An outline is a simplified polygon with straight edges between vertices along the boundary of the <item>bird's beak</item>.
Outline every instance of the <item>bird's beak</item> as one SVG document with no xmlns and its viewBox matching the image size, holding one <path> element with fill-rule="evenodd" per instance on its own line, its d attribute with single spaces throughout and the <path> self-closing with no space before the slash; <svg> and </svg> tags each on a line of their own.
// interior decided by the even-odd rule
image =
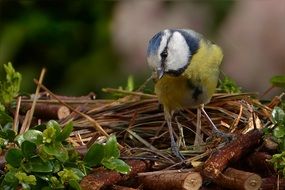
<svg viewBox="0 0 285 190">
<path fill-rule="evenodd" d="M 164 70 L 161 68 L 158 69 L 156 74 L 157 74 L 158 79 L 161 79 L 162 78 L 164 74 Z"/>
</svg>

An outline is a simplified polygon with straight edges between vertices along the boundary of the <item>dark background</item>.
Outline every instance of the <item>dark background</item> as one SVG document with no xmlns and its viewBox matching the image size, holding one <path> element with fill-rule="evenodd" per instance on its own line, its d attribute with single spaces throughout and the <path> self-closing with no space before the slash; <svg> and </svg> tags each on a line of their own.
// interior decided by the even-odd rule
<svg viewBox="0 0 285 190">
<path fill-rule="evenodd" d="M 278 13 L 279 7 L 285 4 L 281 1 L 276 0 L 268 1 L 253 1 L 249 3 L 241 1 L 220 0 L 188 1 L 96 1 L 71 1 L 52 1 L 42 0 L 26 1 L 0 0 L 0 78 L 4 77 L 2 65 L 11 61 L 15 68 L 23 75 L 22 91 L 30 93 L 34 92 L 35 86 L 32 79 L 39 77 L 41 68 L 46 67 L 48 72 L 45 77 L 44 84 L 54 92 L 67 95 L 81 95 L 93 91 L 103 98 L 102 87 L 117 87 L 126 85 L 128 76 L 133 75 L 136 87 L 140 85 L 150 74 L 145 61 L 145 53 L 148 41 L 156 32 L 166 28 L 191 28 L 203 34 L 223 47 L 225 53 L 224 70 L 246 89 L 258 91 L 266 90 L 269 84 L 267 82 L 272 75 L 284 72 L 284 53 L 275 53 L 284 51 L 285 37 L 277 40 L 273 38 L 280 29 L 275 27 L 274 22 L 271 27 L 253 28 L 254 23 L 258 27 L 265 19 L 258 20 L 260 14 L 265 15 L 266 22 L 270 22 L 271 16 Z M 281 16 L 276 14 L 272 19 L 278 27 L 285 28 Z M 256 78 L 261 72 L 265 72 L 265 79 L 261 82 L 264 88 L 256 85 Z M 260 53 L 255 50 L 246 43 L 255 43 L 257 47 L 261 47 Z M 268 59 L 263 58 L 259 55 L 268 55 Z M 267 66 L 274 69 L 269 71 Z M 259 7 L 260 11 L 253 11 Z M 257 37 L 256 41 L 249 41 Z M 269 43 L 273 40 L 278 43 Z M 262 68 L 266 71 L 257 71 Z M 262 36 L 268 36 L 269 40 Z M 252 59 L 257 56 L 258 60 Z"/>
</svg>

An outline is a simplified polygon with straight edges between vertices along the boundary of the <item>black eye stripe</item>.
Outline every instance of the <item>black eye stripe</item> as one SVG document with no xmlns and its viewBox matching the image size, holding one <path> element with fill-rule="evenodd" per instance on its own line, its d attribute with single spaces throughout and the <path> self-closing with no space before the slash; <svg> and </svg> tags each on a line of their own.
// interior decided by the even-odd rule
<svg viewBox="0 0 285 190">
<path fill-rule="evenodd" d="M 167 58 L 168 54 L 167 50 L 167 46 L 161 53 L 160 55 L 162 59 L 165 58 L 163 59 Z"/>
<path fill-rule="evenodd" d="M 168 46 L 169 42 L 173 35 L 173 33 L 174 32 L 170 31 L 171 33 L 172 34 L 168 37 L 165 48 L 163 50 L 160 54 L 162 66 L 166 65 L 165 64 L 166 59 L 168 55 Z"/>
</svg>

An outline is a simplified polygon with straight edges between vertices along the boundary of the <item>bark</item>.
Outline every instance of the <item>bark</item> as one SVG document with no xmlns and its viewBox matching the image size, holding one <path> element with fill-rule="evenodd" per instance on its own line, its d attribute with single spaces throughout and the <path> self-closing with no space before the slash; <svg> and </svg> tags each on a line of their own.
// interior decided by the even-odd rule
<svg viewBox="0 0 285 190">
<path fill-rule="evenodd" d="M 105 188 L 115 184 L 119 182 L 125 181 L 132 177 L 136 176 L 138 172 L 146 172 L 149 168 L 150 167 L 148 163 L 143 161 L 137 160 L 130 160 L 125 162 L 131 166 L 132 169 L 129 175 L 123 175 L 115 171 L 113 171 L 106 169 L 102 167 L 94 169 L 93 170 L 90 174 L 84 177 L 81 182 L 80 185 L 83 190 L 98 190 L 102 188 Z"/>
<path fill-rule="evenodd" d="M 66 117 L 71 113 L 69 109 L 65 106 L 58 104 L 39 103 L 37 103 L 35 107 L 34 114 L 35 117 L 40 118 L 47 120 L 50 119 L 62 119 Z M 20 109 L 20 113 L 26 113 L 30 108 L 31 110 L 32 103 L 33 102 L 22 102 L 21 105 Z"/>
<path fill-rule="evenodd" d="M 263 133 L 257 130 L 252 130 L 246 134 L 238 136 L 231 142 L 216 152 L 211 155 L 205 163 L 202 172 L 203 176 L 212 180 L 217 179 L 224 169 L 228 166 L 230 162 L 234 162 L 239 160 L 242 156 L 252 149 L 258 145 Z"/>
<path fill-rule="evenodd" d="M 263 178 L 262 181 L 262 185 L 260 189 L 263 190 L 285 190 L 285 179 L 283 178 L 278 179 L 277 177 L 269 177 L 267 178 Z"/>
<path fill-rule="evenodd" d="M 224 188 L 234 189 L 239 190 L 256 190 L 260 189 L 262 183 L 262 179 L 259 175 L 252 173 L 239 170 L 231 168 L 227 168 L 223 173 L 224 174 L 220 175 L 219 176 L 214 182 L 220 186 Z"/>
<path fill-rule="evenodd" d="M 190 171 L 185 172 L 178 170 L 170 171 L 150 172 L 143 174 L 139 174 L 139 180 L 143 185 L 144 189 L 155 190 L 159 189 L 168 190 L 198 190 L 202 185 L 202 179 L 201 175 L 197 172 L 194 172 Z"/>
<path fill-rule="evenodd" d="M 247 165 L 255 172 L 262 176 L 262 177 L 266 177 L 273 176 L 277 175 L 273 167 L 273 165 L 268 162 L 272 157 L 272 156 L 264 152 L 254 152 L 246 158 Z"/>
<path fill-rule="evenodd" d="M 112 185 L 112 190 L 141 190 L 138 188 L 134 188 L 121 186 L 115 185 L 113 187 Z"/>
</svg>

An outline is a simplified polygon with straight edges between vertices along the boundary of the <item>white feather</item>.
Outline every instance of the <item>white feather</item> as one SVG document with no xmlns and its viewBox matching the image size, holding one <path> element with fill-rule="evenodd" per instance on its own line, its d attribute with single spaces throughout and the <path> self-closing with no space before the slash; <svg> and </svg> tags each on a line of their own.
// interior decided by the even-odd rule
<svg viewBox="0 0 285 190">
<path fill-rule="evenodd" d="M 167 45 L 168 38 L 172 35 L 171 34 L 170 30 L 164 30 L 163 32 L 163 36 L 162 36 L 160 44 L 157 52 L 155 53 L 157 54 L 150 55 L 147 59 L 147 61 L 150 67 L 154 69 L 152 70 L 156 70 L 161 68 L 161 57 L 160 55 L 163 50 L 164 50 Z"/>
<path fill-rule="evenodd" d="M 185 67 L 188 63 L 190 52 L 189 48 L 185 39 L 182 35 L 182 34 L 178 32 L 174 32 L 172 36 L 169 41 L 168 46 L 168 56 L 166 61 L 165 70 L 166 72 L 170 70 L 176 71 Z"/>
</svg>

